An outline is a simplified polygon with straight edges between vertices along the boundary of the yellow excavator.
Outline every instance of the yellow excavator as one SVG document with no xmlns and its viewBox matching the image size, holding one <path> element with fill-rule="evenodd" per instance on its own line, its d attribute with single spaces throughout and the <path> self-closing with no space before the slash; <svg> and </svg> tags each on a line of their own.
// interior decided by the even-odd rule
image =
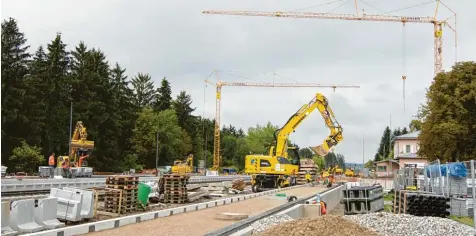
<svg viewBox="0 0 476 236">
<path fill-rule="evenodd" d="M 310 148 L 315 152 L 322 157 L 326 155 L 332 147 L 336 146 L 343 138 L 342 133 L 342 128 L 336 120 L 332 111 L 328 104 L 327 98 L 321 94 L 317 93 L 313 99 L 309 103 L 304 105 L 295 113 L 291 116 L 283 127 L 275 131 L 274 136 L 277 145 L 270 147 L 268 155 L 247 155 L 245 158 L 245 173 L 251 175 L 252 192 L 257 192 L 261 191 L 265 188 L 272 188 L 285 187 L 294 184 L 294 179 L 297 175 L 299 171 L 300 163 L 298 151 L 298 147 L 288 146 L 288 137 L 299 125 L 305 118 L 317 108 L 321 114 L 327 126 L 331 131 L 330 135 L 325 139 L 321 145 Z M 294 155 L 292 158 L 288 156 L 288 150 L 293 151 Z"/>
<path fill-rule="evenodd" d="M 172 173 L 183 174 L 188 173 L 192 173 L 194 169 L 193 162 L 193 154 L 190 154 L 186 159 L 186 161 L 179 160 L 175 160 L 171 170 Z"/>
<path fill-rule="evenodd" d="M 57 159 L 57 167 L 62 168 L 64 162 L 68 163 L 69 167 L 84 167 L 84 160 L 89 157 L 90 153 L 94 147 L 94 141 L 87 140 L 87 133 L 86 129 L 81 121 L 77 121 L 75 129 L 72 136 L 71 143 L 71 147 L 70 151 L 69 156 L 59 156 Z"/>
</svg>

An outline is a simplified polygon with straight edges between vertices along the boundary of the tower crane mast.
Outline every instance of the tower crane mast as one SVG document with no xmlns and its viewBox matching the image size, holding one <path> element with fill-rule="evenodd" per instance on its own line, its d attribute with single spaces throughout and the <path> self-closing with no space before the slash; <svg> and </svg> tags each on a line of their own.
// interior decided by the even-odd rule
<svg viewBox="0 0 476 236">
<path fill-rule="evenodd" d="M 219 170 L 221 160 L 220 155 L 220 121 L 221 97 L 222 87 L 226 86 L 233 87 L 273 87 L 290 88 L 294 88 L 301 87 L 299 88 L 309 87 L 332 88 L 335 90 L 337 88 L 360 88 L 360 86 L 354 85 L 329 85 L 314 83 L 270 83 L 248 82 L 237 82 L 219 81 L 215 84 L 209 80 L 205 80 L 205 82 L 216 86 L 216 113 L 214 129 L 214 141 L 213 164 L 213 170 Z"/>
<path fill-rule="evenodd" d="M 233 15 L 244 16 L 257 16 L 272 17 L 295 18 L 306 18 L 321 19 L 342 20 L 371 21 L 393 22 L 410 23 L 430 23 L 434 25 L 434 73 L 435 75 L 442 71 L 442 62 L 443 58 L 442 53 L 442 38 L 443 26 L 447 26 L 455 32 L 456 32 L 456 26 L 454 27 L 450 26 L 447 21 L 450 18 L 443 20 L 437 20 L 436 18 L 440 1 L 437 1 L 437 5 L 434 17 L 425 16 L 421 17 L 415 16 L 401 16 L 379 15 L 370 15 L 364 14 L 360 15 L 358 9 L 357 3 L 355 0 L 356 14 L 317 13 L 313 12 L 288 12 L 248 11 L 222 10 L 210 10 L 204 11 L 201 13 L 208 14 Z M 456 15 L 452 10 L 446 7 L 451 11 Z"/>
</svg>

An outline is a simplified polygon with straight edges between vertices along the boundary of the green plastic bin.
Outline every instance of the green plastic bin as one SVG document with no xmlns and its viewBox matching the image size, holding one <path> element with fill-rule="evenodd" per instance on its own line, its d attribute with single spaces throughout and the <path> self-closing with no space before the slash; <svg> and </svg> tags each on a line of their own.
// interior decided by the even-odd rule
<svg viewBox="0 0 476 236">
<path fill-rule="evenodd" d="M 139 203 L 138 201 L 139 207 L 143 207 L 147 206 L 149 199 L 149 195 L 151 192 L 151 187 L 148 185 L 143 183 L 139 183 L 138 190 L 138 197 Z"/>
</svg>

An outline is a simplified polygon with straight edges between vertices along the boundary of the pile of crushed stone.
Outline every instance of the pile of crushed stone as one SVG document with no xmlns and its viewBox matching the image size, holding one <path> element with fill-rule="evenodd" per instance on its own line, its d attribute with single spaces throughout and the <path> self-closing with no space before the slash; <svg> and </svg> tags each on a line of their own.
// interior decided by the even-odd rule
<svg viewBox="0 0 476 236">
<path fill-rule="evenodd" d="M 404 214 L 395 214 L 383 212 L 372 213 L 361 215 L 346 215 L 344 218 L 357 223 L 365 227 L 372 228 L 381 235 L 386 236 L 449 236 L 476 235 L 476 230 L 471 227 L 446 218 L 434 217 L 423 217 Z"/>
<path fill-rule="evenodd" d="M 253 233 L 253 235 L 266 236 L 313 236 L 317 235 L 334 236 L 356 236 L 360 235 L 371 236 L 378 236 L 378 234 L 374 231 L 361 226 L 358 224 L 343 218 L 343 217 L 331 215 L 326 215 L 321 217 L 309 219 L 303 219 L 288 221 L 282 223 L 278 225 L 274 225 L 263 231 L 257 234 Z"/>
</svg>

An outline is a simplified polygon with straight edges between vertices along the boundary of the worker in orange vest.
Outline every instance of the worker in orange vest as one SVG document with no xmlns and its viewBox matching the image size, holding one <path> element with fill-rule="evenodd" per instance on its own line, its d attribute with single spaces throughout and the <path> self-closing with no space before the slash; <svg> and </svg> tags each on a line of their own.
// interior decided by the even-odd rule
<svg viewBox="0 0 476 236">
<path fill-rule="evenodd" d="M 48 163 L 50 167 L 50 177 L 52 178 L 54 177 L 55 161 L 55 153 L 52 153 L 50 157 L 49 158 Z"/>
<path fill-rule="evenodd" d="M 52 153 L 50 157 L 49 156 L 49 160 L 48 162 L 50 167 L 54 168 L 55 166 L 55 153 Z"/>
</svg>

